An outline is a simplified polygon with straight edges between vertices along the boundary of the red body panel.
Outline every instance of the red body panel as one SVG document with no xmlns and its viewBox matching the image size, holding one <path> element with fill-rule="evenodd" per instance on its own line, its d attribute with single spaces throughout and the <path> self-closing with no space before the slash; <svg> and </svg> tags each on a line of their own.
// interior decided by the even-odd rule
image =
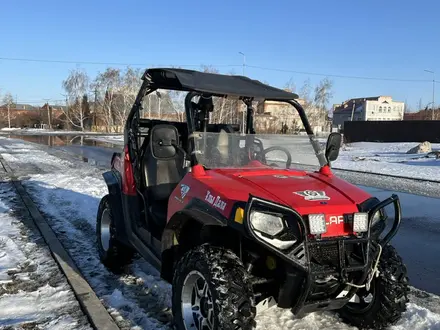
<svg viewBox="0 0 440 330">
<path fill-rule="evenodd" d="M 291 207 L 302 215 L 314 213 L 322 213 L 326 214 L 328 226 L 328 232 L 321 236 L 338 236 L 352 233 L 350 226 L 345 225 L 337 218 L 345 213 L 353 213 L 358 211 L 356 204 L 363 202 L 371 196 L 362 190 L 336 177 L 302 171 L 269 169 L 217 169 L 215 170 L 207 170 L 204 175 L 194 175 L 194 173 L 188 173 L 175 190 L 170 198 L 168 208 L 168 220 L 178 211 L 182 209 L 191 199 L 198 198 L 215 208 L 226 217 L 230 216 L 232 206 L 236 201 L 248 201 L 249 194 Z M 325 196 L 320 196 L 319 200 L 310 199 L 310 194 L 301 193 L 308 190 L 324 192 Z M 182 183 L 190 188 L 185 195 L 185 189 L 181 190 Z"/>
</svg>

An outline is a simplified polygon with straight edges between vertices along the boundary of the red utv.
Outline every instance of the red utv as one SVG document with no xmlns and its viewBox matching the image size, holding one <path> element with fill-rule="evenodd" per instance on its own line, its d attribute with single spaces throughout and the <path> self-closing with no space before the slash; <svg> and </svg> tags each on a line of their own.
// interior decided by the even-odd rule
<svg viewBox="0 0 440 330">
<path fill-rule="evenodd" d="M 315 311 L 334 310 L 348 323 L 363 328 L 382 328 L 397 321 L 406 309 L 408 286 L 405 266 L 396 251 L 389 243 L 398 230 L 402 218 L 398 196 L 394 195 L 382 202 L 358 188 L 336 177 L 330 169 L 330 162 L 337 158 L 342 137 L 336 133 L 330 134 L 324 151 L 317 141 L 301 105 L 295 99 L 299 96 L 242 76 L 232 76 L 177 69 L 147 69 L 142 77 L 143 83 L 125 125 L 123 152 L 114 154 L 111 163 L 113 169 L 103 174 L 110 193 L 101 200 L 97 218 L 97 239 L 101 261 L 112 270 L 117 270 L 129 262 L 134 252 L 138 252 L 161 272 L 163 278 L 172 283 L 172 307 L 176 329 L 251 329 L 255 327 L 255 316 L 260 307 L 276 305 L 282 308 L 289 308 L 297 317 Z M 254 101 L 279 101 L 291 106 L 297 111 L 306 132 L 306 136 L 280 134 L 260 135 L 254 131 Z M 142 98 L 159 89 L 188 92 L 185 99 L 186 123 L 141 119 Z M 242 101 L 246 107 L 246 131 L 239 133 L 234 125 L 210 123 L 210 118 L 215 111 L 213 98 L 231 98 Z M 394 217 L 387 217 L 386 206 L 394 208 Z"/>
</svg>

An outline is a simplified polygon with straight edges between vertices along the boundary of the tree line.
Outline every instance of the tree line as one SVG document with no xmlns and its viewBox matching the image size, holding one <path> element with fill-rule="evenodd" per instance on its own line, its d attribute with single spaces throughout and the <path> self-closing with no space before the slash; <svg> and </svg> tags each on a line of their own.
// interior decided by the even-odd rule
<svg viewBox="0 0 440 330">
<path fill-rule="evenodd" d="M 63 112 L 62 120 L 65 127 L 86 130 L 99 126 L 105 129 L 117 127 L 121 129 L 137 95 L 144 70 L 130 67 L 124 69 L 108 67 L 103 71 L 98 73 L 92 78 L 83 68 L 72 69 L 62 83 L 65 99 L 65 106 L 60 108 Z M 312 86 L 310 80 L 306 80 L 300 88 L 296 87 L 291 78 L 285 85 L 284 89 L 298 93 L 312 125 L 320 121 L 328 115 L 328 104 L 332 96 L 333 82 L 327 79 L 321 80 L 316 86 Z M 144 98 L 141 117 L 185 121 L 184 100 L 186 93 L 177 91 L 158 90 Z M 241 101 L 230 98 L 214 98 L 214 112 L 211 116 L 211 121 L 215 123 L 224 123 L 241 124 L 245 107 Z M 290 128 L 300 124 L 292 115 L 292 108 L 278 111 L 274 119 L 270 121 L 271 130 L 277 130 L 286 124 Z M 11 119 L 10 109 L 14 101 L 9 93 L 3 99 L 3 105 L 7 106 L 9 123 Z M 217 68 L 210 66 L 200 66 L 203 72 L 219 73 Z M 48 106 L 48 112 L 46 120 L 50 121 L 52 117 Z M 258 102 L 253 105 L 258 109 Z M 227 74 L 235 74 L 233 71 Z"/>
</svg>

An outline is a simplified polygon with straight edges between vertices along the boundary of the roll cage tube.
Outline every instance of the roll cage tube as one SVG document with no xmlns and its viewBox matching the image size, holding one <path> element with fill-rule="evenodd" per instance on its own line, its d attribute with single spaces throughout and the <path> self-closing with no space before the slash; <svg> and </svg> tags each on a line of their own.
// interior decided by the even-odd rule
<svg viewBox="0 0 440 330">
<path fill-rule="evenodd" d="M 194 152 L 195 150 L 195 135 L 194 137 L 195 126 L 194 117 L 192 111 L 191 112 L 192 106 L 192 99 L 195 97 L 200 95 L 200 93 L 194 92 L 188 92 L 188 93 L 185 98 L 185 109 L 188 131 L 189 144 L 190 156 L 190 160 L 191 166 L 194 166 L 198 164 L 198 161 L 196 156 Z"/>
<path fill-rule="evenodd" d="M 297 110 L 302 122 L 307 134 L 308 134 L 311 143 L 317 157 L 319 161 L 321 167 L 328 165 L 329 162 L 328 162 L 322 149 L 319 144 L 314 138 L 315 137 L 312 129 L 309 122 L 304 109 L 296 100 L 285 100 L 287 101 L 282 101 L 288 103 L 294 107 Z"/>
</svg>

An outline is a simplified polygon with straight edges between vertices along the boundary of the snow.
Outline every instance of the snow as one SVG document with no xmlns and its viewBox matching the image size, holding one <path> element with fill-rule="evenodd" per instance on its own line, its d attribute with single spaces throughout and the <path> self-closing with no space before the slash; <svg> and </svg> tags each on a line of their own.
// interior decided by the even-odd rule
<svg viewBox="0 0 440 330">
<path fill-rule="evenodd" d="M 407 151 L 418 144 L 417 142 L 413 143 L 383 143 L 359 142 L 345 145 L 341 148 L 338 160 L 331 165 L 335 168 L 355 170 L 374 173 L 387 174 L 415 178 L 435 180 L 440 180 L 440 159 L 430 158 L 426 158 L 427 154 L 406 154 Z M 440 150 L 440 144 L 432 144 L 432 150 Z"/>
<path fill-rule="evenodd" d="M 21 206 L 10 182 L 0 182 L 0 189 L 0 315 L 0 328 L 7 327 L 22 327 L 34 325 L 46 329 L 90 329 L 86 318 L 83 314 L 65 278 L 61 275 L 57 266 L 46 246 L 39 243 L 43 240 L 31 225 L 31 221 Z"/>
<path fill-rule="evenodd" d="M 80 269 L 82 273 L 120 326 L 135 329 L 171 329 L 171 286 L 160 278 L 158 271 L 142 259 L 135 259 L 122 274 L 116 275 L 109 272 L 99 261 L 95 240 L 95 220 L 100 198 L 107 193 L 107 188 L 102 178 L 100 170 L 85 163 L 55 156 L 50 154 L 40 146 L 9 139 L 0 139 L 0 153 L 21 178 L 26 189 Z M 435 231 L 431 236 L 425 228 L 429 228 L 440 221 L 435 212 L 439 200 L 422 198 L 407 194 L 399 194 L 406 217 L 402 225 L 402 231 L 395 239 L 402 251 L 411 251 L 419 256 L 403 256 L 414 276 L 423 276 L 413 283 L 424 283 L 424 270 L 414 270 L 425 253 L 428 259 L 430 254 L 422 251 L 433 251 L 438 254 L 438 242 L 431 242 L 431 238 L 435 241 Z M 346 325 L 333 312 L 313 313 L 296 320 L 289 311 L 275 307 L 257 316 L 258 329 L 313 329 L 317 328 L 340 329 L 355 329 Z M 407 312 L 393 329 L 440 329 L 440 297 L 412 288 Z M 37 316 L 34 310 L 27 310 L 36 300 L 33 295 L 21 295 L 17 293 L 15 298 L 22 301 L 23 310 L 17 310 L 17 318 L 47 317 L 46 309 L 42 308 Z M 60 289 L 56 294 L 43 285 L 41 291 L 46 293 L 47 300 L 39 299 L 49 308 L 63 308 L 66 297 Z M 10 244 L 7 266 L 0 267 L 15 268 L 23 256 L 11 251 L 16 248 Z M 63 314 L 58 319 L 58 323 L 66 330 L 73 320 Z M 390 192 L 367 187 L 371 193 L 381 198 L 389 197 Z M 0 301 L 0 316 L 3 311 L 2 306 L 12 306 L 12 300 L 1 306 L 3 295 Z M 440 266 L 429 270 L 429 276 L 434 276 Z M 3 280 L 8 281 L 7 272 L 0 268 Z M 45 318 L 45 328 L 62 328 L 48 323 Z M 436 246 L 420 246 L 427 239 Z M 433 289 L 438 289 L 439 280 L 433 282 Z M 417 238 L 414 232 L 422 228 Z M 0 209 L 9 209 L 0 205 Z"/>
<path fill-rule="evenodd" d="M 121 135 L 104 135 L 100 136 L 92 136 L 88 137 L 89 140 L 93 140 L 110 143 L 118 145 L 123 145 L 123 136 Z"/>
<path fill-rule="evenodd" d="M 88 131 L 63 130 L 51 129 L 28 128 L 0 128 L 0 135 L 58 135 L 103 135 L 111 137 L 112 135 L 121 136 L 121 133 L 108 133 Z"/>
<path fill-rule="evenodd" d="M 327 329 L 331 330 L 348 329 L 358 329 L 355 327 L 349 326 L 345 324 L 334 314 L 330 312 L 316 313 L 311 313 L 300 319 L 295 319 L 289 310 L 283 310 L 275 307 L 261 313 L 257 318 L 257 330 L 292 329 Z M 417 304 L 411 302 L 407 305 L 407 309 L 402 318 L 396 325 L 389 327 L 390 330 L 401 330 L 414 329 L 412 330 L 440 329 L 440 314 Z"/>
</svg>

